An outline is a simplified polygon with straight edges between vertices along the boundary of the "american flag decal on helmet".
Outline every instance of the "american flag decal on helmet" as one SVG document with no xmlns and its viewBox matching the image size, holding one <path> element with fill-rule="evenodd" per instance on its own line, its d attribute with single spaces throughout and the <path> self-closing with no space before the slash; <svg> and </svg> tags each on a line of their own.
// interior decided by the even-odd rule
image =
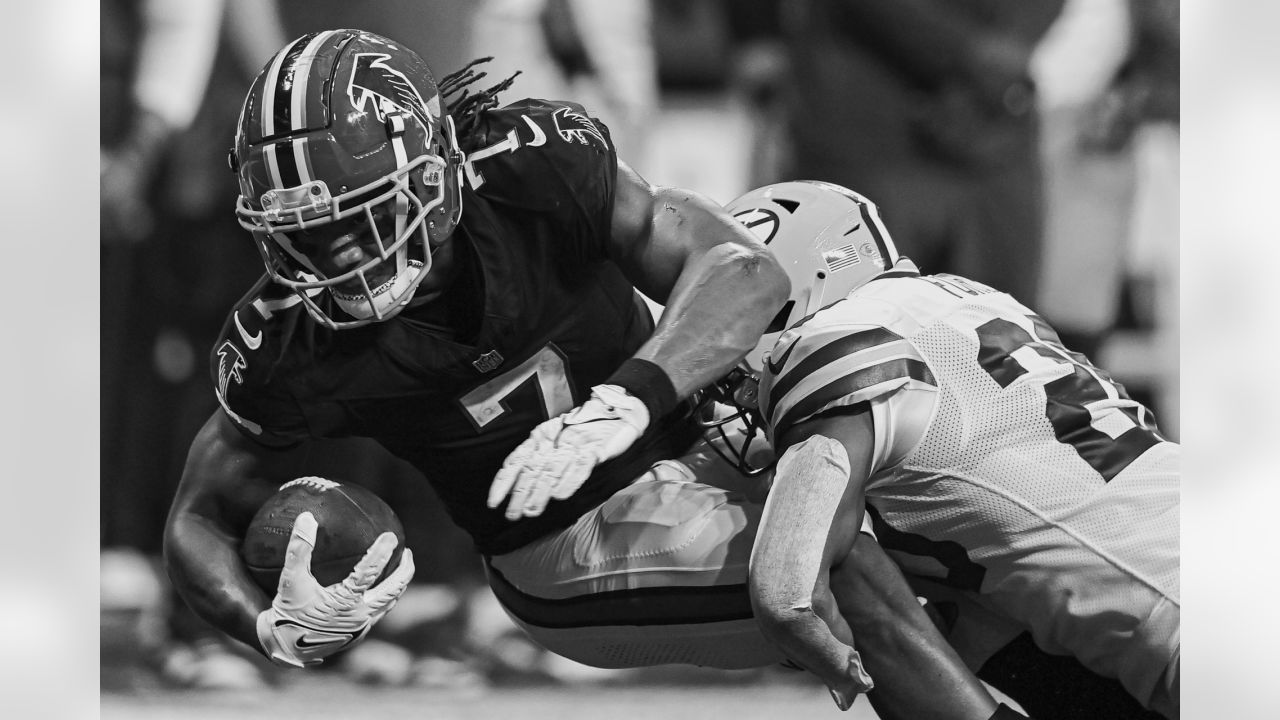
<svg viewBox="0 0 1280 720">
<path fill-rule="evenodd" d="M 822 256 L 825 263 L 831 272 L 835 272 L 851 266 L 859 264 L 861 261 L 860 255 L 854 245 L 846 245 L 830 250 L 824 251 Z"/>
</svg>

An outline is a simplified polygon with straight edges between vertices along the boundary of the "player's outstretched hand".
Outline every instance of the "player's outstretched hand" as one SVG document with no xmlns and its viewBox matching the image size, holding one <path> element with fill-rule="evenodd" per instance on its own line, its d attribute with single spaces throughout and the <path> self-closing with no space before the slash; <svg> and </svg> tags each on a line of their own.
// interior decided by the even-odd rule
<svg viewBox="0 0 1280 720">
<path fill-rule="evenodd" d="M 414 567 L 411 550 L 405 548 L 399 566 L 379 584 L 374 585 L 393 553 L 398 541 L 393 533 L 385 532 L 378 537 L 352 571 L 343 581 L 323 588 L 313 577 L 310 569 L 312 552 L 315 545 L 318 525 L 312 513 L 302 512 L 295 521 L 277 591 L 271 607 L 259 614 L 257 621 L 258 638 L 268 657 L 278 664 L 296 667 L 318 665 L 326 657 L 359 641 L 381 617 L 393 607 L 413 576 Z"/>
<path fill-rule="evenodd" d="M 874 682 L 862 663 L 860 653 L 850 648 L 843 672 L 831 675 L 822 679 L 828 686 L 831 697 L 841 711 L 847 711 L 856 699 L 857 695 L 866 693 L 874 688 Z"/>
<path fill-rule="evenodd" d="M 643 402 L 619 386 L 606 384 L 593 387 L 591 398 L 580 406 L 561 416 L 547 420 L 534 429 L 529 438 L 511 452 L 492 482 L 488 498 L 488 507 L 495 508 L 509 495 L 505 517 L 510 520 L 542 514 L 551 498 L 563 500 L 576 492 L 597 465 L 620 455 L 640 437 L 649 423 L 649 412 Z"/>
</svg>

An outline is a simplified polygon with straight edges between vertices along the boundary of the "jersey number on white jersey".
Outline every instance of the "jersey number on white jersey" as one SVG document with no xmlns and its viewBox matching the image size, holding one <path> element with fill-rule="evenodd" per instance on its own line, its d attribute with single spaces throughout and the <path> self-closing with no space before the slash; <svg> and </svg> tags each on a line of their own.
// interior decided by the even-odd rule
<svg viewBox="0 0 1280 720">
<path fill-rule="evenodd" d="M 1049 363 L 1068 366 L 1072 372 L 1044 384 L 1047 416 L 1059 441 L 1070 446 L 1108 482 L 1148 449 L 1162 440 L 1147 409 L 1129 398 L 1122 386 L 1114 382 L 1107 373 L 1089 363 L 1083 355 L 1068 351 L 1050 326 L 1039 316 L 1029 315 L 1035 334 L 1012 321 L 1000 318 L 991 320 L 976 329 L 980 345 L 978 362 L 1001 387 L 1008 387 L 1020 377 Z"/>
</svg>

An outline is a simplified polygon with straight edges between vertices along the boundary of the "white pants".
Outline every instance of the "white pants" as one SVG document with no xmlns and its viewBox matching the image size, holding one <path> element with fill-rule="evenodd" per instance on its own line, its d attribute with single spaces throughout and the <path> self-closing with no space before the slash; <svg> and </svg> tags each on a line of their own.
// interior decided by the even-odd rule
<svg viewBox="0 0 1280 720">
<path fill-rule="evenodd" d="M 658 462 L 639 479 L 584 516 L 572 526 L 508 554 L 488 558 L 486 565 L 491 587 L 513 621 L 546 649 L 581 663 L 601 668 L 623 668 L 675 663 L 734 669 L 765 666 L 785 659 L 760 634 L 753 617 L 746 583 L 749 558 L 763 507 L 765 481 L 754 482 L 738 473 L 700 440 L 683 458 Z"/>
</svg>

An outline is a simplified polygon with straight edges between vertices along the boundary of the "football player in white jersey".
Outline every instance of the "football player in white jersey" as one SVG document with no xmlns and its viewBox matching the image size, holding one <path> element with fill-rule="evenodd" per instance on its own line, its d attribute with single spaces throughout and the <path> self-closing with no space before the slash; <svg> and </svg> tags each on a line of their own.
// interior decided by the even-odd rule
<svg viewBox="0 0 1280 720">
<path fill-rule="evenodd" d="M 827 654 L 842 641 L 797 619 L 795 608 L 825 583 L 839 583 L 831 568 L 845 564 L 866 514 L 880 542 L 938 613 L 944 631 L 970 667 L 1038 717 L 1178 717 L 1180 604 L 1179 591 L 1179 445 L 1162 437 L 1151 414 L 1105 372 L 1065 347 L 1047 322 L 1009 295 L 954 275 L 925 275 L 898 253 L 872 202 L 844 188 L 818 182 L 788 182 L 757 189 L 730 203 L 728 210 L 765 240 L 790 273 L 793 296 L 747 362 L 754 367 L 729 394 L 749 398 L 758 373 L 758 414 L 780 458 L 751 560 L 751 591 L 765 634 L 792 657 Z M 892 622 L 892 613 L 870 593 L 852 630 L 874 676 L 876 658 L 893 658 L 892 648 L 877 648 L 876 623 Z M 858 589 L 844 586 L 840 611 L 848 618 L 861 610 L 844 604 Z"/>
</svg>

